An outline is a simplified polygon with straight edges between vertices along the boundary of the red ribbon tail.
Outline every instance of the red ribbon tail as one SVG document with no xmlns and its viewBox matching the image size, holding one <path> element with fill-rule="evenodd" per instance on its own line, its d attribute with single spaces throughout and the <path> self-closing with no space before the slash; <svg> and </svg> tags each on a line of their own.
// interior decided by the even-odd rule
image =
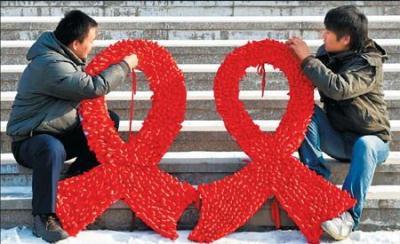
<svg viewBox="0 0 400 244">
<path fill-rule="evenodd" d="M 178 237 L 177 230 L 177 223 L 187 207 L 198 199 L 198 193 L 190 184 L 180 182 L 174 177 L 160 170 L 156 167 L 143 167 L 137 168 L 135 173 L 129 172 L 124 183 L 132 187 L 126 190 L 124 201 L 135 213 L 136 217 L 140 219 L 148 226 L 163 236 L 174 240 Z M 129 178 L 131 174 L 134 176 Z"/>
<path fill-rule="evenodd" d="M 136 74 L 134 70 L 132 70 L 131 74 L 132 88 L 131 88 L 133 93 L 136 94 L 137 86 L 137 78 Z"/>
<path fill-rule="evenodd" d="M 101 187 L 108 184 L 113 184 L 113 179 L 109 178 L 108 182 L 99 183 L 102 185 L 99 185 L 98 174 L 94 174 L 96 169 L 93 170 L 82 175 L 66 179 L 58 183 L 58 188 L 56 212 L 64 229 L 69 235 L 74 236 L 81 230 L 85 229 L 87 225 L 93 223 L 96 219 L 98 217 L 118 199 L 118 194 L 113 193 L 114 189 L 105 187 Z M 102 170 L 100 179 L 107 179 L 107 172 Z M 94 199 L 98 200 L 95 204 L 87 199 Z M 88 213 L 90 214 L 80 215 L 71 213 Z"/>
<path fill-rule="evenodd" d="M 280 229 L 281 225 L 281 220 L 280 216 L 279 203 L 276 198 L 273 198 L 271 206 L 271 213 L 272 219 L 275 225 L 276 230 L 277 229 Z"/>
<path fill-rule="evenodd" d="M 199 210 L 201 209 L 201 203 L 202 205 L 201 200 L 199 197 L 194 203 L 195 208 Z"/>
<path fill-rule="evenodd" d="M 266 85 L 266 76 L 265 65 L 263 64 L 259 64 L 261 65 L 258 65 L 257 69 L 257 73 L 262 76 L 261 86 L 262 96 L 263 97 L 264 97 L 264 93 Z"/>
<path fill-rule="evenodd" d="M 322 232 L 321 224 L 325 221 L 333 218 L 350 208 L 355 204 L 355 200 L 346 192 L 341 190 L 334 185 L 312 171 L 295 158 L 291 157 L 286 160 L 291 170 L 286 172 L 292 176 L 287 178 L 279 185 L 275 185 L 274 195 L 279 201 L 280 206 L 288 213 L 288 215 L 296 224 L 303 233 L 309 243 L 319 243 L 319 239 Z M 302 189 L 295 191 L 293 189 Z M 325 199 L 331 199 L 328 201 Z"/>
<path fill-rule="evenodd" d="M 268 186 L 260 188 L 249 188 L 245 186 L 255 186 L 258 179 L 249 177 L 244 180 L 242 177 L 248 173 L 249 166 L 242 171 L 229 178 L 229 181 L 219 181 L 209 184 L 199 185 L 198 190 L 201 200 L 201 205 L 199 221 L 189 236 L 190 240 L 203 243 L 207 243 L 212 242 L 234 231 L 247 222 L 261 207 L 270 194 L 270 190 Z M 243 184 L 234 184 L 234 182 L 240 182 Z M 220 226 L 224 228 L 218 228 L 216 223 Z"/>
<path fill-rule="evenodd" d="M 132 130 L 132 123 L 134 116 L 134 96 L 136 93 L 136 82 L 137 84 L 136 74 L 133 70 L 131 73 L 131 81 L 132 85 L 131 90 L 130 110 L 129 121 L 129 139 L 130 141 Z"/>
</svg>

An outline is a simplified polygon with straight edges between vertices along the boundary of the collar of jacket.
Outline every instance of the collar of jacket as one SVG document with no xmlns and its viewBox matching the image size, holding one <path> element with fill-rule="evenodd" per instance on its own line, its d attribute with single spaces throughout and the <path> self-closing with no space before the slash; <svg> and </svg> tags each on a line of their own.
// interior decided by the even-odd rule
<svg viewBox="0 0 400 244">
<path fill-rule="evenodd" d="M 338 61 L 341 62 L 351 59 L 357 56 L 359 56 L 367 60 L 370 64 L 375 65 L 377 59 L 383 62 L 388 59 L 388 55 L 384 49 L 374 41 L 372 39 L 368 39 L 362 49 L 354 51 L 355 50 L 351 50 L 335 53 L 330 53 L 325 51 L 324 45 L 321 46 L 317 53 L 316 58 L 323 60 L 327 60 L 330 64 Z"/>
<path fill-rule="evenodd" d="M 325 49 L 323 49 L 321 53 L 316 56 L 317 58 L 321 58 L 327 60 L 329 60 L 329 63 L 331 63 L 339 61 L 344 61 L 352 58 L 360 54 L 360 52 L 354 51 L 352 50 L 339 52 L 337 53 L 330 53 L 325 51 Z"/>
</svg>

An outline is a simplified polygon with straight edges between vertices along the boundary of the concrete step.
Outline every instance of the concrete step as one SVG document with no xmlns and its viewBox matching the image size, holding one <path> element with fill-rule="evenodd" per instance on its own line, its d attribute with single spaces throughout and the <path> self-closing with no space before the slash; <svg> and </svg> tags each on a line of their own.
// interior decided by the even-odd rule
<svg viewBox="0 0 400 244">
<path fill-rule="evenodd" d="M 256 29 L 248 28 L 253 25 L 244 26 L 242 29 L 230 29 L 221 25 L 218 30 L 210 30 L 204 29 L 214 23 L 210 23 L 201 29 L 190 26 L 184 29 L 174 26 L 169 29 L 159 29 L 163 27 L 156 26 L 154 27 L 150 26 L 151 29 L 137 29 L 128 25 L 123 29 L 118 29 L 117 26 L 106 26 L 106 28 L 98 30 L 98 39 L 126 39 L 130 38 L 137 39 L 166 39 L 175 40 L 180 39 L 203 40 L 217 40 L 221 39 L 225 40 L 252 39 L 272 38 L 273 39 L 287 39 L 292 36 L 297 36 L 304 39 L 319 38 L 321 34 L 322 25 L 311 29 L 304 28 L 299 30 L 297 27 L 282 30 L 286 25 L 275 27 L 276 31 L 269 26 L 261 26 Z M 35 29 L 36 23 L 34 26 L 24 27 L 20 27 L 13 25 L 7 29 L 2 29 L 2 36 L 3 40 L 28 40 L 37 39 L 43 31 L 53 31 L 56 26 L 55 24 L 39 29 Z M 381 38 L 393 38 L 393 31 L 397 31 L 393 25 L 390 29 L 386 29 L 384 24 L 369 29 L 369 36 L 374 39 Z"/>
<path fill-rule="evenodd" d="M 381 186 L 371 186 L 368 193 L 360 226 L 361 230 L 366 231 L 387 230 L 400 229 L 400 224 L 397 219 L 400 219 L 400 185 Z M 32 226 L 31 204 L 31 187 L 1 187 L 1 228 L 8 228 L 23 225 L 30 227 Z M 114 204 L 100 217 L 92 224 L 87 228 L 92 229 L 131 230 L 143 230 L 148 228 L 144 223 L 137 218 L 134 214 L 121 200 Z M 271 219 L 271 199 L 268 199 L 260 209 L 240 230 L 250 230 L 254 231 L 261 230 L 272 229 L 274 225 Z M 178 229 L 192 229 L 197 222 L 199 214 L 198 210 L 193 206 L 189 206 L 180 219 L 178 225 Z M 288 217 L 286 213 L 281 209 L 281 221 L 283 228 L 294 228 L 294 224 Z"/>
<path fill-rule="evenodd" d="M 4 1 L 1 11 L 1 15 L 18 16 L 30 16 L 59 15 L 73 8 L 78 8 L 90 15 L 102 15 L 106 16 L 135 15 L 186 15 L 190 16 L 203 15 L 219 15 L 223 16 L 252 14 L 257 15 L 271 15 L 275 16 L 284 15 L 306 15 L 325 14 L 329 9 L 339 5 L 341 3 L 333 2 L 314 1 L 311 3 L 300 1 L 215 1 L 202 1 L 198 2 L 178 1 L 147 1 L 143 2 L 121 1 L 116 2 L 110 1 L 95 1 L 79 2 L 59 1 L 55 2 L 47 1 L 39 1 L 41 2 L 29 1 L 22 2 L 16 1 Z M 353 3 L 366 14 L 399 14 L 393 1 L 358 1 Z"/>
<path fill-rule="evenodd" d="M 183 122 L 183 127 L 173 143 L 169 149 L 170 152 L 189 151 L 242 151 L 237 144 L 226 130 L 222 120 L 193 121 L 187 120 Z M 396 120 L 391 120 L 391 127 L 393 139 L 390 145 L 391 151 L 400 151 L 400 121 Z M 5 135 L 6 121 L 1 121 L 1 149 L 2 153 L 7 153 L 11 152 L 11 138 Z M 259 125 L 262 131 L 274 131 L 278 125 L 279 121 L 256 120 L 255 123 Z M 121 137 L 125 140 L 127 140 L 128 121 L 121 121 L 119 130 Z M 137 131 L 142 125 L 142 121 L 133 121 L 132 131 Z"/>
<path fill-rule="evenodd" d="M 213 90 L 215 73 L 206 73 L 208 72 L 198 73 L 193 72 L 191 73 L 185 73 L 185 86 L 188 91 L 200 91 Z M 267 79 L 266 90 L 289 90 L 288 81 L 282 72 L 276 73 L 267 72 Z M 21 73 L 17 73 L 1 73 L 1 78 L 0 82 L 1 86 L 1 91 L 16 91 L 18 82 L 21 76 Z M 261 76 L 254 73 L 247 73 L 240 82 L 240 90 L 261 90 Z M 400 79 L 400 74 L 394 72 L 384 73 L 384 80 L 383 85 L 385 90 L 400 90 L 400 82 L 397 81 Z M 137 91 L 147 91 L 149 90 L 147 77 L 146 79 L 142 73 L 137 74 Z M 115 91 L 131 91 L 131 82 L 129 78 L 115 89 Z"/>
<path fill-rule="evenodd" d="M 236 47 L 246 44 L 249 40 L 168 40 L 159 40 L 159 44 L 164 46 L 171 52 L 177 63 L 185 64 L 208 63 L 222 63 L 226 55 Z M 26 54 L 34 42 L 30 40 L 26 41 L 13 40 L 11 41 L 1 41 L 1 56 L 2 64 L 6 65 L 19 64 L 27 64 Z M 385 48 L 389 56 L 388 63 L 400 63 L 400 39 L 378 39 L 377 42 Z M 115 40 L 96 41 L 93 49 L 89 57 L 89 61 L 97 52 L 98 54 L 101 50 L 117 41 Z M 320 40 L 306 40 L 311 47 L 313 54 L 322 43 Z"/>
<path fill-rule="evenodd" d="M 184 28 L 189 24 L 198 24 L 198 27 L 205 27 L 204 23 L 216 23 L 216 26 L 208 26 L 207 29 L 221 29 L 218 25 L 235 23 L 240 24 L 235 27 L 241 27 L 246 24 L 250 23 L 261 24 L 270 24 L 295 23 L 299 26 L 309 26 L 313 27 L 318 26 L 323 26 L 325 15 L 307 15 L 275 16 L 210 16 L 187 16 L 177 15 L 175 16 L 91 16 L 99 23 L 104 24 L 125 24 L 129 23 L 141 26 L 145 23 L 158 24 L 163 27 L 170 27 L 174 24 L 184 24 L 179 27 Z M 62 15 L 56 16 L 14 16 L 2 15 L 1 20 L 3 24 L 16 24 L 25 23 L 46 24 L 50 25 L 58 23 L 63 17 Z M 383 23 L 395 23 L 400 21 L 399 15 L 365 15 L 368 19 L 369 24 L 376 25 Z M 3 25 L 2 29 L 11 29 L 9 25 Z M 307 24 L 305 25 L 300 25 L 299 23 Z M 120 25 L 120 28 L 125 27 Z"/>
<path fill-rule="evenodd" d="M 227 132 L 220 132 L 212 131 L 204 132 L 184 131 L 179 133 L 175 140 L 169 149 L 170 152 L 191 151 L 237 151 L 241 149 L 237 144 Z M 1 149 L 2 153 L 7 153 L 11 152 L 11 141 L 9 137 L 5 133 L 1 133 Z M 393 140 L 390 145 L 390 151 L 400 151 L 400 132 L 396 131 L 392 133 L 393 137 Z M 128 137 L 127 132 L 120 132 L 121 137 L 126 141 Z"/>
<path fill-rule="evenodd" d="M 242 46 L 246 44 L 250 41 L 256 41 L 256 39 L 252 40 L 248 39 L 249 40 L 186 40 L 151 40 L 153 41 L 158 43 L 158 44 L 167 48 L 190 48 L 186 51 L 196 50 L 195 48 L 206 47 L 204 48 L 220 47 L 218 48 L 224 47 L 233 48 Z M 1 48 L 27 48 L 31 47 L 36 40 L 0 40 Z M 400 45 L 400 39 L 374 39 L 377 43 L 383 47 L 395 47 Z M 93 44 L 93 48 L 104 48 L 119 41 L 120 40 L 102 40 L 96 39 Z M 304 40 L 310 48 L 316 48 L 322 45 L 323 41 L 320 39 L 304 39 Z M 281 39 L 276 41 L 284 42 L 287 40 L 285 39 Z"/>
<path fill-rule="evenodd" d="M 129 1 L 83 1 L 79 2 L 71 1 L 2 1 L 1 16 L 59 16 L 69 10 L 78 8 L 86 13 L 90 15 L 105 16 L 119 16 L 123 15 L 134 16 L 145 16 L 150 15 L 154 16 L 177 15 L 195 16 L 204 15 L 233 16 L 247 15 L 250 13 L 253 15 L 272 16 L 301 15 L 324 15 L 330 9 L 343 4 L 337 1 L 231 1 Z M 355 1 L 351 2 L 367 15 L 381 15 L 400 14 L 395 1 Z"/>
<path fill-rule="evenodd" d="M 134 38 L 175 40 L 176 39 L 208 40 L 221 39 L 235 40 L 240 39 L 261 39 L 265 38 L 284 39 L 294 35 L 302 37 L 304 39 L 315 39 L 320 37 L 320 31 L 324 28 L 323 23 L 324 16 L 235 16 L 231 17 L 211 16 L 186 17 L 174 16 L 167 16 L 157 17 L 153 16 L 145 17 L 118 16 L 110 17 L 99 17 L 94 17 L 99 23 L 101 27 L 98 32 L 98 39 L 115 39 Z M 54 30 L 60 18 L 47 16 L 39 17 L 15 17 L 5 16 L 1 18 L 2 40 L 33 40 L 37 39 L 41 32 Z M 393 38 L 393 31 L 399 28 L 400 17 L 395 15 L 387 16 L 381 16 L 367 16 L 369 20 L 369 37 L 378 39 Z"/>
<path fill-rule="evenodd" d="M 214 79 L 217 68 L 217 64 L 213 65 L 205 64 L 187 64 L 181 66 L 183 73 L 184 71 L 186 89 L 189 91 L 196 91 L 213 90 Z M 1 65 L 1 91 L 17 91 L 17 85 L 24 67 L 25 66 L 5 66 Z M 287 79 L 282 72 L 272 72 L 276 70 L 267 70 L 267 79 L 266 90 L 289 90 Z M 396 67 L 398 64 L 387 64 L 386 67 L 388 67 L 384 75 L 384 90 L 400 90 L 400 82 L 397 81 L 400 79 L 400 72 Z M 240 90 L 261 90 L 261 76 L 252 72 L 256 69 L 250 69 L 248 73 L 243 77 L 240 83 Z M 137 78 L 137 91 L 148 91 L 148 81 L 142 73 L 138 73 Z M 118 91 L 130 91 L 131 81 L 128 79 L 115 89 Z"/>
<path fill-rule="evenodd" d="M 290 98 L 288 90 L 279 90 L 265 91 L 264 97 L 260 96 L 262 91 L 256 90 L 240 90 L 239 93 L 239 99 L 247 101 L 286 101 Z M 212 90 L 207 91 L 187 91 L 187 101 L 209 101 L 214 100 L 214 94 Z M 129 101 L 131 98 L 131 91 L 113 91 L 105 96 L 106 101 Z M 153 95 L 153 91 L 139 91 L 135 93 L 134 98 L 135 101 L 149 101 Z M 395 101 L 400 100 L 400 91 L 396 90 L 384 90 L 384 96 L 386 101 Z M 10 102 L 14 101 L 17 93 L 15 90 L 10 92 L 1 92 L 1 102 Z M 314 94 L 314 100 L 316 101 L 320 100 L 320 95 L 315 89 Z"/>
<path fill-rule="evenodd" d="M 176 48 L 167 48 L 171 53 L 177 63 L 187 64 L 206 63 L 222 63 L 226 55 L 231 52 L 234 48 L 222 47 L 213 47 L 207 48 L 203 47 L 199 48 L 189 48 L 178 47 Z M 1 48 L 1 56 L 2 64 L 8 65 L 17 64 L 27 64 L 26 55 L 29 48 L 23 48 L 18 49 L 14 48 Z M 388 63 L 400 63 L 400 47 L 386 47 L 385 49 L 389 56 Z M 93 50 L 91 55 L 88 56 L 89 60 L 91 59 L 104 48 L 97 47 Z M 314 53 L 317 51 L 313 47 L 312 52 Z"/>
<path fill-rule="evenodd" d="M 266 119 L 277 120 L 281 119 L 286 110 L 288 99 L 288 91 L 266 91 L 263 98 L 260 91 L 241 91 L 240 98 L 244 103 L 247 110 L 253 119 Z M 213 91 L 188 91 L 187 98 L 185 119 L 190 120 L 212 120 L 219 119 L 220 115 L 216 112 Z M 121 119 L 125 120 L 129 119 L 129 113 L 131 94 L 127 91 L 125 92 L 112 92 L 106 96 L 108 108 L 118 113 Z M 137 92 L 134 99 L 135 119 L 142 120 L 147 116 L 148 112 L 152 106 L 150 99 L 152 92 Z M 390 119 L 395 120 L 400 119 L 400 90 L 385 91 L 385 97 L 388 107 L 389 115 Z M 16 92 L 1 92 L 1 118 L 8 121 L 12 105 Z M 320 105 L 318 92 L 315 93 L 315 102 Z"/>
<path fill-rule="evenodd" d="M 238 171 L 247 164 L 248 156 L 242 152 L 178 152 L 174 153 L 166 153 L 160 163 L 160 168 L 165 171 L 175 176 L 181 180 L 189 182 L 194 185 L 211 182 L 234 173 Z M 18 164 L 11 153 L 1 154 L 1 186 L 30 186 L 32 183 L 32 170 Z M 386 162 L 377 167 L 372 185 L 400 185 L 400 152 L 391 152 Z M 340 162 L 326 155 L 325 156 L 327 167 L 331 170 L 332 174 L 331 182 L 335 184 L 339 184 L 343 183 L 348 171 L 349 163 Z M 76 159 L 71 159 L 65 163 L 64 173 L 70 165 Z M 296 153 L 293 155 L 298 158 L 298 154 Z"/>
<path fill-rule="evenodd" d="M 222 64 L 177 64 L 178 68 L 184 73 L 216 73 Z M 16 65 L 1 65 L 0 67 L 1 73 L 22 73 L 28 65 L 22 65 L 18 64 Z M 383 63 L 383 73 L 396 73 L 400 72 L 400 63 Z M 265 71 L 268 73 L 282 73 L 278 68 L 274 68 L 271 64 L 265 64 Z M 246 73 L 256 73 L 258 68 L 254 67 L 249 67 L 246 69 Z M 136 73 L 142 73 L 141 71 L 135 70 Z"/>
</svg>

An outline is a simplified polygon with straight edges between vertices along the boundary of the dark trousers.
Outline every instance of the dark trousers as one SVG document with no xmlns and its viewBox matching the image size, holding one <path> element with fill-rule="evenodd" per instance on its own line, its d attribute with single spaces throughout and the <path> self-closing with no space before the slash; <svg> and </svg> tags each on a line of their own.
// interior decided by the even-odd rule
<svg viewBox="0 0 400 244">
<path fill-rule="evenodd" d="M 12 145 L 12 151 L 16 160 L 21 165 L 33 169 L 32 182 L 32 215 L 41 214 L 55 213 L 57 192 L 57 186 L 63 167 L 64 162 L 72 158 L 77 157 L 76 161 L 71 166 L 69 171 L 87 171 L 99 164 L 97 161 L 94 153 L 90 151 L 81 125 L 78 125 L 75 129 L 62 135 L 41 134 L 37 134 L 27 139 L 20 142 L 14 142 Z M 109 111 L 110 117 L 114 122 L 117 130 L 119 125 L 119 117 L 114 111 Z"/>
</svg>

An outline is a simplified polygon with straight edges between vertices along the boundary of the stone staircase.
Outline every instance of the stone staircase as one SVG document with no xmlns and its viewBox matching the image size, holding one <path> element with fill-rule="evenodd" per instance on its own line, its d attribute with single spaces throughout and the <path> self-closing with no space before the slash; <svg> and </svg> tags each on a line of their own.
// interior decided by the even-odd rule
<svg viewBox="0 0 400 244">
<path fill-rule="evenodd" d="M 118 2 L 100 1 L 92 2 L 6 1 L 1 3 L 1 193 L 1 229 L 21 225 L 31 226 L 31 181 L 32 171 L 17 164 L 11 153 L 10 140 L 4 132 L 19 78 L 27 62 L 24 55 L 41 32 L 53 30 L 64 11 L 78 8 L 95 17 L 100 28 L 93 55 L 117 40 L 125 38 L 140 38 L 156 40 L 170 51 L 184 73 L 188 94 L 187 109 L 182 130 L 159 165 L 162 169 L 195 185 L 216 180 L 240 170 L 248 159 L 228 133 L 215 107 L 212 90 L 215 73 L 227 53 L 250 40 L 269 38 L 284 40 L 293 35 L 303 37 L 314 51 L 322 43 L 319 39 L 324 14 L 331 8 L 343 3 L 336 2 L 306 2 L 294 1 L 256 2 L 235 1 L 181 2 L 144 2 L 122 1 Z M 385 78 L 384 82 L 385 98 L 388 104 L 393 136 L 389 160 L 377 168 L 368 196 L 361 225 L 363 231 L 391 229 L 400 229 L 400 82 L 400 10 L 397 2 L 358 1 L 352 2 L 367 14 L 369 21 L 369 35 L 385 48 L 391 57 L 384 66 Z M 252 118 L 266 131 L 274 131 L 286 109 L 288 87 L 285 75 L 267 66 L 267 92 L 261 99 L 260 85 L 261 81 L 254 68 L 249 68 L 246 76 L 240 84 L 241 91 L 240 96 Z M 115 204 L 93 224 L 88 227 L 94 229 L 135 230 L 148 228 L 127 207 L 121 200 Z M 130 82 L 128 81 L 107 96 L 108 106 L 121 116 L 120 135 L 127 139 Z M 143 74 L 138 72 L 138 92 L 135 98 L 135 113 L 134 130 L 138 131 L 151 106 L 150 97 L 152 93 Z M 270 212 L 270 199 L 262 208 L 241 230 L 263 230 L 273 228 Z M 333 176 L 333 183 L 341 187 L 349 165 L 327 157 Z M 194 228 L 199 212 L 191 205 L 180 219 L 179 229 Z M 285 228 L 293 228 L 293 223 L 282 210 L 282 223 Z M 317 104 L 319 97 L 315 95 Z"/>
</svg>

